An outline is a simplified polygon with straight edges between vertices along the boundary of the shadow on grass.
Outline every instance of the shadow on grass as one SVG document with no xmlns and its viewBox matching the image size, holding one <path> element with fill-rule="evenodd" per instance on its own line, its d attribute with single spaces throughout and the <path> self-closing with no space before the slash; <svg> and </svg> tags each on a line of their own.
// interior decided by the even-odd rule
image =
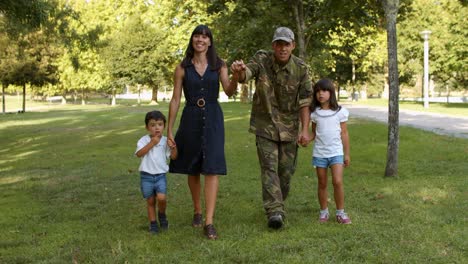
<svg viewBox="0 0 468 264">
<path fill-rule="evenodd" d="M 464 221 L 458 214 L 467 210 L 466 203 L 461 202 L 466 193 L 467 183 L 465 179 L 468 140 L 445 137 L 407 127 L 400 128 L 399 179 L 383 179 L 386 158 L 387 136 L 387 125 L 351 118 L 348 129 L 351 143 L 351 166 L 344 171 L 346 209 L 354 221 L 351 226 L 344 227 L 332 221 L 324 225 L 317 223 L 318 202 L 316 196 L 317 179 L 311 163 L 311 146 L 299 149 L 298 166 L 291 184 L 291 193 L 286 202 L 287 217 L 286 229 L 276 232 L 268 230 L 262 204 L 260 176 L 254 136 L 248 132 L 250 106 L 237 103 L 222 104 L 226 122 L 226 154 L 229 174 L 221 177 L 215 221 L 220 235 L 219 242 L 206 241 L 201 230 L 190 227 L 193 210 L 185 175 L 168 175 L 168 215 L 170 223 L 170 231 L 157 237 L 148 235 L 145 203 L 139 191 L 138 160 L 133 154 L 138 139 L 146 133 L 144 126 L 144 113 L 157 108 L 167 115 L 167 106 L 123 107 L 83 110 L 65 110 L 0 117 L 0 146 L 0 208 L 2 212 L 1 227 L 0 262 L 66 262 L 73 260 L 80 262 L 120 262 L 140 260 L 144 262 L 206 262 L 214 259 L 227 262 L 260 262 L 270 259 L 295 263 L 318 260 L 361 262 L 380 262 L 384 256 L 388 262 L 464 262 L 464 242 L 455 231 L 463 229 Z M 330 211 L 335 208 L 330 181 L 329 187 Z"/>
</svg>

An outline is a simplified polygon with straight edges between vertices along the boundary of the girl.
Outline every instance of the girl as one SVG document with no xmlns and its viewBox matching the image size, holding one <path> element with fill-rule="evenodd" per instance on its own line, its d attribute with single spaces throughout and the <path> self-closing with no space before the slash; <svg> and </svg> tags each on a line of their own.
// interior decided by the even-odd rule
<svg viewBox="0 0 468 264">
<path fill-rule="evenodd" d="M 191 226 L 202 227 L 202 209 L 200 200 L 201 190 L 200 174 L 205 175 L 204 182 L 204 191 L 206 215 L 204 227 L 204 234 L 210 239 L 217 239 L 217 232 L 213 224 L 213 219 L 218 189 L 218 176 L 227 174 L 224 150 L 224 123 L 222 110 L 217 100 L 219 92 L 219 83 L 221 82 L 225 93 L 230 96 L 234 93 L 237 87 L 237 82 L 229 82 L 227 65 L 217 55 L 211 31 L 206 25 L 199 25 L 192 32 L 184 58 L 180 64 L 176 67 L 174 75 L 174 91 L 169 107 L 169 114 L 167 135 L 168 141 L 172 144 L 176 143 L 178 151 L 178 158 L 170 162 L 170 173 L 188 174 L 188 185 L 191 192 L 194 209 L 194 214 Z M 181 100 L 182 91 L 183 89 L 186 103 L 182 113 L 178 130 L 174 140 L 172 131 Z"/>
<path fill-rule="evenodd" d="M 318 197 L 320 205 L 320 211 L 319 222 L 327 222 L 329 218 L 329 213 L 327 203 L 327 171 L 329 166 L 331 168 L 332 180 L 334 192 L 334 197 L 336 205 L 336 219 L 339 224 L 350 224 L 351 220 L 344 211 L 343 168 L 350 165 L 350 151 L 349 140 L 346 122 L 348 119 L 349 114 L 348 110 L 338 105 L 335 93 L 335 88 L 331 80 L 327 79 L 320 79 L 314 86 L 314 93 L 311 107 L 312 137 L 315 141 L 313 152 L 313 164 L 316 168 L 316 172 L 318 177 Z"/>
</svg>

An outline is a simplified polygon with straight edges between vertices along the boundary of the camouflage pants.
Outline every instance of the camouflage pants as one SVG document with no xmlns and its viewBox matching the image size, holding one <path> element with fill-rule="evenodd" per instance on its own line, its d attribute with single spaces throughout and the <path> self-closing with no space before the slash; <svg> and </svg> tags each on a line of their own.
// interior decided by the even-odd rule
<svg viewBox="0 0 468 264">
<path fill-rule="evenodd" d="M 295 171 L 296 167 L 298 147 L 296 142 L 277 142 L 258 136 L 256 138 L 257 152 L 261 170 L 262 191 L 263 205 L 267 215 L 278 212 L 285 215 L 284 206 L 284 201 L 287 197 L 289 192 L 291 178 Z"/>
</svg>

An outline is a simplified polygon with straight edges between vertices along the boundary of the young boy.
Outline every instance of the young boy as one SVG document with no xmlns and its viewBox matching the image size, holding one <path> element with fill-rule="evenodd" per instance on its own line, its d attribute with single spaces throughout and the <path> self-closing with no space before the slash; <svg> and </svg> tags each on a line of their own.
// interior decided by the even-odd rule
<svg viewBox="0 0 468 264">
<path fill-rule="evenodd" d="M 168 140 L 163 134 L 166 122 L 165 116 L 159 111 L 151 111 L 146 114 L 145 119 L 145 123 L 148 134 L 139 139 L 135 155 L 142 159 L 139 168 L 141 179 L 141 189 L 143 196 L 147 201 L 147 210 L 150 223 L 150 233 L 155 234 L 159 232 L 158 223 L 156 219 L 156 199 L 158 208 L 158 217 L 161 229 L 166 230 L 168 227 L 168 221 L 165 213 L 166 207 L 166 174 L 168 170 L 167 158 L 177 159 L 177 149 L 174 142 Z"/>
</svg>

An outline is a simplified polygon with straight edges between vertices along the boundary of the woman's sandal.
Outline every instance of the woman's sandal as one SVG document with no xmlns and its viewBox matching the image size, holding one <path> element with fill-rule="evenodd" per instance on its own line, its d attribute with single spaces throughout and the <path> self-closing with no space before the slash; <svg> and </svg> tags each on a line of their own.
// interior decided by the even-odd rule
<svg viewBox="0 0 468 264">
<path fill-rule="evenodd" d="M 214 228 L 213 224 L 207 224 L 209 225 L 205 225 L 204 229 L 204 233 L 207 238 L 211 240 L 216 240 L 218 237 L 215 227 Z"/>
<path fill-rule="evenodd" d="M 202 214 L 195 213 L 193 217 L 192 224 L 193 227 L 202 227 Z"/>
</svg>

